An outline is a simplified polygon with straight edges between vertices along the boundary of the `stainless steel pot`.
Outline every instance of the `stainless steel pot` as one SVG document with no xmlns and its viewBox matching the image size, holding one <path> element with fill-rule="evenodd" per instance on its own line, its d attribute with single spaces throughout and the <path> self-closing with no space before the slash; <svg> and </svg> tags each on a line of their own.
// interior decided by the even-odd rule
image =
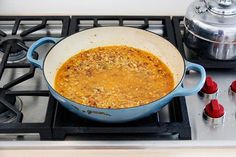
<svg viewBox="0 0 236 157">
<path fill-rule="evenodd" d="M 190 4 L 186 13 L 184 20 L 185 31 L 184 34 L 184 41 L 187 47 L 195 51 L 199 56 L 208 58 L 212 59 L 223 60 L 236 60 L 236 2 L 233 0 L 197 0 Z"/>
</svg>

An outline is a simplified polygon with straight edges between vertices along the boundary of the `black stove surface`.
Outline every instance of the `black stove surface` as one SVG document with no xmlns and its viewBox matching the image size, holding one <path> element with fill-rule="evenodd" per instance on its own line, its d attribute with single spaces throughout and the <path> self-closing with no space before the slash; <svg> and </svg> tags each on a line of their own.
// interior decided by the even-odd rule
<svg viewBox="0 0 236 157">
<path fill-rule="evenodd" d="M 175 36 L 176 46 L 181 53 L 184 58 L 189 61 L 192 62 L 199 64 L 206 68 L 211 69 L 234 69 L 236 66 L 236 62 L 235 60 L 229 61 L 214 60 L 200 57 L 197 53 L 190 49 L 185 46 L 183 38 L 184 27 L 183 22 L 183 16 L 176 16 L 172 18 L 172 22 L 173 22 Z"/>
<path fill-rule="evenodd" d="M 160 118 L 161 111 L 143 119 L 133 122 L 118 124 L 110 124 L 100 123 L 81 118 L 75 115 L 64 108 L 51 96 L 48 90 L 11 90 L 11 88 L 25 81 L 34 77 L 36 69 L 25 60 L 21 58 L 20 60 L 14 61 L 14 57 L 9 60 L 10 54 L 17 55 L 23 51 L 27 52 L 28 46 L 24 43 L 27 41 L 34 41 L 45 36 L 62 37 L 90 28 L 104 26 L 125 26 L 134 27 L 147 30 L 162 36 L 175 45 L 175 39 L 172 25 L 170 17 L 164 16 L 72 16 L 72 18 L 63 16 L 42 16 L 38 17 L 0 17 L 0 22 L 2 21 L 7 22 L 8 20 L 14 22 L 12 32 L 5 33 L 4 30 L 0 30 L 0 50 L 2 54 L 0 68 L 0 77 L 1 79 L 5 70 L 10 68 L 14 69 L 23 68 L 29 69 L 27 73 L 3 85 L 0 91 L 3 95 L 7 95 L 7 97 L 0 97 L 0 106 L 4 106 L 2 109 L 8 108 L 16 117 L 14 121 L 10 123 L 0 123 L 0 133 L 39 133 L 41 140 L 63 140 L 68 136 L 79 136 L 79 139 L 92 140 L 100 139 L 101 140 L 136 140 L 141 139 L 145 140 L 168 139 L 191 139 L 191 130 L 188 117 L 186 105 L 184 97 L 175 98 L 164 108 L 168 108 L 169 120 L 165 121 Z M 48 97 L 47 108 L 44 122 L 36 123 L 24 123 L 22 120 L 24 113 L 11 102 L 7 98 L 11 97 L 16 98 L 19 96 L 25 96 Z M 44 34 L 36 33 L 43 29 L 48 28 L 47 21 L 52 21 L 54 20 L 58 20 L 62 21 L 62 25 L 60 35 L 55 35 L 48 32 Z M 21 21 L 28 21 L 36 21 L 37 24 L 23 31 L 19 31 Z M 34 57 L 37 58 L 38 54 Z M 23 103 L 22 105 L 28 105 Z"/>
</svg>

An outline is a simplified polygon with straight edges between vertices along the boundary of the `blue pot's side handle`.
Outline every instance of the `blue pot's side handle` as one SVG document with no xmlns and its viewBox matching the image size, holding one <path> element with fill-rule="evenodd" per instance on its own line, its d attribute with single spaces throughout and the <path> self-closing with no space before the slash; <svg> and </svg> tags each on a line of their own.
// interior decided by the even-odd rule
<svg viewBox="0 0 236 157">
<path fill-rule="evenodd" d="M 186 61 L 185 60 L 186 64 L 186 70 L 192 70 L 196 71 L 200 73 L 200 79 L 196 86 L 195 86 L 191 88 L 186 88 L 181 85 L 180 84 L 178 88 L 177 88 L 173 94 L 174 97 L 179 96 L 186 96 L 195 94 L 200 91 L 204 84 L 206 79 L 206 74 L 205 70 L 201 65 L 193 63 Z"/>
<path fill-rule="evenodd" d="M 42 70 L 43 66 L 43 59 L 41 59 L 37 60 L 33 58 L 33 54 L 35 53 L 35 49 L 36 49 L 40 46 L 46 43 L 52 43 L 56 44 L 57 42 L 61 40 L 61 38 L 45 37 L 43 38 L 42 38 L 33 43 L 29 49 L 28 48 L 27 57 L 28 61 L 33 65 L 38 68 L 41 68 Z"/>
</svg>

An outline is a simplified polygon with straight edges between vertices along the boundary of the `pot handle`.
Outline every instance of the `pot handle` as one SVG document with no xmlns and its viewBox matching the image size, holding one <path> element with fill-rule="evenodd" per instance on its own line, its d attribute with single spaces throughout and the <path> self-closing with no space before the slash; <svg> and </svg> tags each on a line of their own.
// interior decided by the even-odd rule
<svg viewBox="0 0 236 157">
<path fill-rule="evenodd" d="M 182 84 L 177 87 L 176 91 L 173 93 L 174 97 L 181 96 L 187 96 L 192 95 L 200 91 L 204 84 L 206 79 L 206 74 L 205 70 L 201 65 L 193 63 L 186 61 L 185 60 L 186 64 L 186 70 L 192 70 L 196 71 L 200 73 L 200 79 L 196 86 L 195 86 L 191 88 L 186 88 L 182 86 Z"/>
<path fill-rule="evenodd" d="M 43 38 L 42 38 L 33 43 L 29 49 L 28 48 L 27 57 L 28 61 L 33 65 L 38 68 L 42 69 L 43 67 L 43 63 L 44 59 L 41 59 L 37 60 L 33 58 L 33 54 L 35 53 L 35 49 L 36 49 L 40 46 L 46 43 L 52 43 L 56 44 L 57 42 L 61 40 L 61 38 L 45 37 Z"/>
</svg>

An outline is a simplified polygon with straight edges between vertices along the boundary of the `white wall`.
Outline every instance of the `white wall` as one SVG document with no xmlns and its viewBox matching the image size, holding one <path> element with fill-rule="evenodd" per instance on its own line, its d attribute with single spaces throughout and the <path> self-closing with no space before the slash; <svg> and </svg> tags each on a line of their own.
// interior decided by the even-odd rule
<svg viewBox="0 0 236 157">
<path fill-rule="evenodd" d="M 184 15 L 187 7 L 193 0 L 0 0 L 0 15 Z"/>
</svg>

